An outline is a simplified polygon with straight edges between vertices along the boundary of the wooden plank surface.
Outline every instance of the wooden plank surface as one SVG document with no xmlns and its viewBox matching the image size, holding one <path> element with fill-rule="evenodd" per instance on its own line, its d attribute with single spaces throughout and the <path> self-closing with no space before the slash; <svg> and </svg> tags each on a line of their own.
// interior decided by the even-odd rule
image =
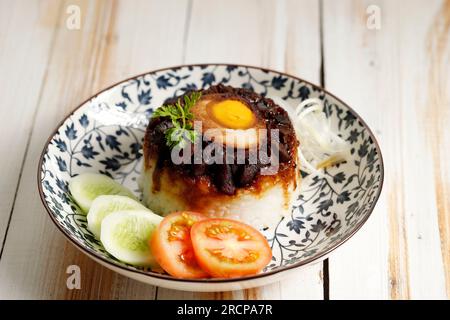
<svg viewBox="0 0 450 320">
<path fill-rule="evenodd" d="M 321 299 L 370 298 L 381 299 L 450 298 L 450 130 L 448 126 L 450 107 L 449 88 L 450 60 L 450 0 L 444 1 L 332 0 L 250 0 L 245 2 L 236 0 L 169 0 L 62 1 L 52 0 L 14 1 L 0 0 L 0 117 L 4 119 L 0 145 L 9 155 L 0 159 L 2 178 L 0 185 L 0 237 L 2 241 L 0 260 L 0 298 L 134 299 Z M 359 233 L 331 256 L 328 264 L 329 276 L 320 263 L 301 270 L 288 279 L 265 287 L 234 292 L 210 293 L 194 293 L 155 288 L 118 275 L 95 263 L 68 243 L 48 219 L 37 195 L 35 178 L 37 162 L 44 142 L 57 123 L 80 102 L 102 88 L 135 74 L 170 65 L 202 62 L 225 62 L 257 65 L 289 72 L 316 83 L 323 79 L 327 88 L 355 108 L 377 135 L 383 151 L 386 169 L 384 191 L 373 215 Z M 66 286 L 68 265 L 78 265 L 81 269 L 81 290 L 68 290 Z M 66 25 L 68 5 L 79 5 L 82 17 L 80 30 L 69 30 Z M 370 29 L 367 25 L 368 11 L 380 9 L 380 29 Z"/>
<path fill-rule="evenodd" d="M 0 179 L 0 237 L 2 246 L 8 223 L 15 201 L 18 182 L 23 164 L 22 160 L 27 148 L 27 144 L 32 128 L 33 119 L 40 96 L 41 83 L 45 77 L 48 58 L 52 47 L 59 4 L 55 1 L 45 1 L 40 5 L 36 2 L 19 1 L 11 2 L 1 1 L 0 6 L 0 84 L 1 91 L 0 98 L 0 119 L 9 119 L 5 124 L 9 126 L 2 129 L 0 137 L 0 146 L 4 147 L 8 146 L 8 156 L 0 156 L 0 166 L 2 170 L 2 179 Z M 43 16 L 43 10 L 47 12 L 44 20 Z M 17 33 L 22 35 L 18 42 Z M 21 61 L 20 64 L 10 62 L 12 61 Z"/>
<path fill-rule="evenodd" d="M 324 66 L 326 87 L 353 106 L 375 131 L 383 151 L 386 175 L 383 194 L 371 218 L 361 231 L 330 259 L 330 299 L 360 298 L 391 299 L 416 299 L 449 298 L 449 197 L 449 180 L 448 169 L 450 132 L 448 128 L 449 96 L 449 85 L 450 1 L 444 1 L 380 1 L 324 1 Z M 367 9 L 370 5 L 378 7 L 381 14 L 380 30 L 367 28 Z"/>
<path fill-rule="evenodd" d="M 180 62 L 182 47 L 182 38 L 187 2 L 171 1 L 162 3 L 158 1 L 67 1 L 60 5 L 53 47 L 46 66 L 47 74 L 41 88 L 40 101 L 30 101 L 31 107 L 37 107 L 37 112 L 21 178 L 16 202 L 0 263 L 0 298 L 68 298 L 72 299 L 147 298 L 154 299 L 155 288 L 121 276 L 97 264 L 69 244 L 52 224 L 41 204 L 36 189 L 36 176 L 37 162 L 44 143 L 56 124 L 72 109 L 83 100 L 103 87 L 130 75 L 163 65 L 172 65 Z M 80 30 L 70 30 L 65 27 L 66 9 L 69 4 L 76 4 L 82 9 L 82 25 Z M 81 270 L 81 290 L 68 290 L 66 286 L 66 270 L 69 265 L 78 265 Z M 166 25 L 168 20 L 172 21 L 168 28 L 158 29 L 158 25 Z M 156 51 L 154 42 L 142 39 L 154 39 L 160 48 Z M 170 37 L 173 42 L 162 41 Z M 124 17 L 118 12 L 128 12 Z M 41 9 L 41 15 L 47 14 Z"/>
</svg>

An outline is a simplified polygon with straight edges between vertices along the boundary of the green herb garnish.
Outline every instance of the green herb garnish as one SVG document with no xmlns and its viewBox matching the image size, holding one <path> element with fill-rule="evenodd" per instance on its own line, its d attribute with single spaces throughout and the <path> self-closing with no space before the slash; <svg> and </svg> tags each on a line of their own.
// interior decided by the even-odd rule
<svg viewBox="0 0 450 320">
<path fill-rule="evenodd" d="M 172 120 L 173 127 L 166 130 L 165 135 L 167 145 L 171 148 L 178 146 L 183 149 L 187 139 L 193 143 L 196 141 L 197 135 L 192 124 L 193 114 L 190 110 L 201 97 L 201 92 L 193 92 L 189 95 L 184 95 L 184 103 L 182 106 L 180 98 L 175 105 L 164 105 L 154 111 L 153 118 L 162 117 L 168 117 Z"/>
</svg>

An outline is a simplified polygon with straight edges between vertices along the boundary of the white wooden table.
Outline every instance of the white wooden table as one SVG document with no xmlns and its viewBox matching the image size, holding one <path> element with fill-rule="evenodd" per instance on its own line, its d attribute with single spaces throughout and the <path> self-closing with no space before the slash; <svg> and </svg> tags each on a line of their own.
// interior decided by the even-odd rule
<svg viewBox="0 0 450 320">
<path fill-rule="evenodd" d="M 22 298 L 51 299 L 322 299 L 389 299 L 450 298 L 450 1 L 351 0 L 244 0 L 122 0 L 114 1 L 0 0 L 0 169 L 0 299 Z M 355 108 L 377 134 L 384 156 L 386 173 L 383 193 L 371 218 L 357 234 L 326 261 L 301 270 L 287 280 L 256 289 L 211 294 L 174 291 L 142 284 L 114 273 L 94 262 L 70 244 L 52 224 L 39 200 L 36 182 L 37 161 L 45 140 L 65 114 L 96 91 L 127 77 L 154 69 L 181 63 L 225 62 L 255 65 L 284 71 L 322 85 Z M 68 265 L 78 265 L 81 269 L 81 290 L 69 290 L 66 286 Z M 81 16 L 80 28 L 74 30 L 74 14 L 79 7 Z"/>
</svg>

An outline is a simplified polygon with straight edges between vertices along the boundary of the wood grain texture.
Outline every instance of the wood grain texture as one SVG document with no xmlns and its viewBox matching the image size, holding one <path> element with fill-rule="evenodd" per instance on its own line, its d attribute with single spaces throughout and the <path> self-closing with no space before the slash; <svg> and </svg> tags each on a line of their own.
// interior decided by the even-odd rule
<svg viewBox="0 0 450 320">
<path fill-rule="evenodd" d="M 448 148 L 448 130 L 444 124 L 449 108 L 448 68 L 449 16 L 448 1 L 427 1 L 426 6 L 423 1 L 410 1 L 406 4 L 398 1 L 324 1 L 324 25 L 325 81 L 327 89 L 339 96 L 355 108 L 375 131 L 383 151 L 386 175 L 383 194 L 370 220 L 353 239 L 330 258 L 330 295 L 332 299 L 340 298 L 413 299 L 448 298 L 448 195 Z M 381 11 L 381 29 L 373 30 L 366 27 L 368 5 L 376 5 Z"/>
<path fill-rule="evenodd" d="M 241 1 L 237 0 L 223 1 L 194 0 L 189 17 L 189 22 L 186 45 L 185 63 L 216 62 L 239 63 L 266 67 L 298 75 L 316 83 L 320 81 L 320 47 L 319 2 L 307 0 L 275 1 Z M 159 288 L 156 299 L 248 299 L 252 300 L 271 299 L 323 299 L 322 263 L 298 271 L 292 278 L 263 287 L 240 291 L 215 293 L 201 293 L 183 292 Z"/>
<path fill-rule="evenodd" d="M 1 130 L 0 141 L 1 150 L 8 150 L 8 156 L 0 156 L 0 165 L 2 176 L 0 180 L 0 246 L 3 245 L 4 234 L 5 234 L 16 198 L 17 186 L 23 164 L 22 160 L 26 151 L 28 139 L 32 129 L 33 118 L 40 95 L 41 84 L 46 75 L 46 67 L 49 53 L 52 47 L 59 5 L 57 1 L 43 1 L 40 6 L 37 2 L 30 3 L 26 1 L 16 1 L 12 2 L 2 1 L 0 5 L 0 84 L 1 91 L 0 98 L 0 119 L 8 119 Z M 20 61 L 20 63 L 11 63 L 11 61 Z M 21 35 L 20 40 L 16 35 Z"/>
<path fill-rule="evenodd" d="M 450 1 L 446 0 L 438 9 L 435 14 L 432 24 L 428 30 L 426 43 L 429 62 L 428 68 L 428 96 L 423 116 L 427 119 L 425 128 L 431 149 L 434 172 L 435 199 L 437 207 L 441 249 L 445 273 L 445 281 L 447 297 L 450 298 L 450 173 L 448 167 L 448 163 L 450 163 L 450 130 L 448 126 L 450 111 L 450 83 L 449 79 L 450 69 Z"/>
<path fill-rule="evenodd" d="M 0 146 L 9 155 L 0 158 L 2 177 L 0 184 L 0 239 L 4 240 L 0 256 L 0 298 L 71 299 L 321 299 L 328 293 L 324 291 L 324 272 L 321 262 L 300 270 L 288 279 L 264 287 L 233 292 L 201 293 L 184 292 L 152 287 L 118 275 L 94 262 L 70 244 L 53 225 L 42 206 L 36 191 L 37 162 L 44 143 L 55 126 L 70 110 L 97 91 L 127 77 L 154 69 L 184 63 L 225 62 L 255 65 L 288 72 L 318 84 L 323 76 L 326 88 L 351 105 L 371 127 L 380 142 L 385 164 L 384 190 L 372 217 L 355 236 L 330 256 L 329 263 L 329 295 L 331 299 L 414 299 L 450 299 L 450 129 L 448 125 L 450 109 L 450 0 L 413 1 L 367 0 L 246 0 L 109 0 L 22 0 L 14 1 L 0 0 L 0 120 L 4 118 Z M 79 5 L 82 16 L 81 30 L 70 30 L 66 28 L 67 5 Z M 68 265 L 78 265 L 81 270 L 81 290 L 68 290 L 66 285 Z M 375 4 L 381 11 L 381 30 L 372 30 L 367 27 L 367 7 Z"/>
<path fill-rule="evenodd" d="M 64 298 L 75 299 L 154 298 L 155 288 L 118 275 L 94 262 L 66 241 L 52 224 L 41 204 L 36 191 L 36 178 L 37 162 L 44 143 L 51 131 L 62 118 L 79 103 L 103 87 L 148 68 L 179 63 L 181 54 L 172 55 L 165 53 L 174 50 L 179 53 L 182 49 L 182 38 L 176 38 L 173 34 L 182 34 L 184 23 L 186 2 L 175 1 L 165 2 L 163 7 L 160 1 L 67 1 L 60 6 L 53 47 L 46 66 L 47 73 L 41 89 L 39 102 L 31 101 L 30 110 L 37 107 L 37 112 L 21 178 L 16 201 L 3 254 L 0 261 L 0 298 Z M 82 25 L 80 30 L 68 30 L 65 26 L 67 4 L 75 4 L 80 6 L 82 15 Z M 66 269 L 71 264 L 81 266 L 81 290 L 68 290 L 66 286 Z M 165 24 L 169 18 L 174 20 L 170 28 L 159 30 L 156 26 Z M 159 42 L 161 47 L 156 51 L 152 41 L 144 41 L 146 37 Z M 162 42 L 170 35 L 175 42 Z M 117 13 L 129 11 L 125 18 Z"/>
</svg>

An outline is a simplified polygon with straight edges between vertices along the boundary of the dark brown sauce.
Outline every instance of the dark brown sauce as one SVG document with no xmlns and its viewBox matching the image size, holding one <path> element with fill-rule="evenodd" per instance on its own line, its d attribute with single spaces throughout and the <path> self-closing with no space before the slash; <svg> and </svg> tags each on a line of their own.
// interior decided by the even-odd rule
<svg viewBox="0 0 450 320">
<path fill-rule="evenodd" d="M 249 194 L 257 198 L 262 198 L 266 192 L 275 185 L 279 184 L 283 189 L 284 207 L 287 208 L 290 204 L 291 196 L 290 191 L 295 183 L 292 179 L 293 172 L 286 170 L 276 175 L 259 175 L 250 186 L 237 189 L 236 193 L 231 195 L 225 194 L 215 186 L 211 178 L 207 176 L 192 177 L 185 175 L 180 175 L 178 172 L 167 167 L 163 167 L 154 172 L 158 179 L 163 180 L 163 184 L 170 187 L 164 189 L 165 192 L 171 194 L 177 199 L 183 202 L 183 207 L 189 210 L 200 212 L 207 212 L 209 209 L 214 208 L 219 204 L 223 205 L 236 199 L 245 194 Z"/>
<path fill-rule="evenodd" d="M 289 186 L 293 184 L 295 189 L 297 182 L 297 170 L 296 165 L 298 143 L 293 126 L 286 111 L 271 100 L 246 89 L 236 88 L 222 85 L 218 85 L 202 91 L 202 96 L 212 95 L 216 98 L 225 99 L 237 99 L 245 102 L 253 111 L 258 118 L 263 119 L 267 129 L 279 129 L 280 134 L 279 153 L 279 169 L 276 174 L 267 176 L 261 175 L 261 169 L 268 165 L 260 163 L 250 165 L 247 151 L 245 164 L 206 164 L 203 160 L 202 164 L 187 164 L 175 165 L 170 159 L 170 149 L 166 146 L 164 132 L 172 126 L 169 118 L 160 118 L 152 119 L 147 128 L 144 141 L 144 159 L 146 167 L 155 159 L 156 165 L 153 176 L 153 191 L 158 192 L 161 187 L 161 172 L 163 168 L 174 181 L 181 179 L 186 186 L 184 197 L 190 203 L 201 206 L 205 206 L 205 202 L 233 197 L 237 194 L 245 191 L 254 194 L 261 194 L 266 190 L 267 186 L 282 183 L 286 199 L 289 199 Z M 207 141 L 203 143 L 203 149 L 207 145 L 214 142 Z M 269 140 L 268 145 L 268 154 L 271 153 Z M 190 208 L 193 210 L 202 208 Z"/>
</svg>

